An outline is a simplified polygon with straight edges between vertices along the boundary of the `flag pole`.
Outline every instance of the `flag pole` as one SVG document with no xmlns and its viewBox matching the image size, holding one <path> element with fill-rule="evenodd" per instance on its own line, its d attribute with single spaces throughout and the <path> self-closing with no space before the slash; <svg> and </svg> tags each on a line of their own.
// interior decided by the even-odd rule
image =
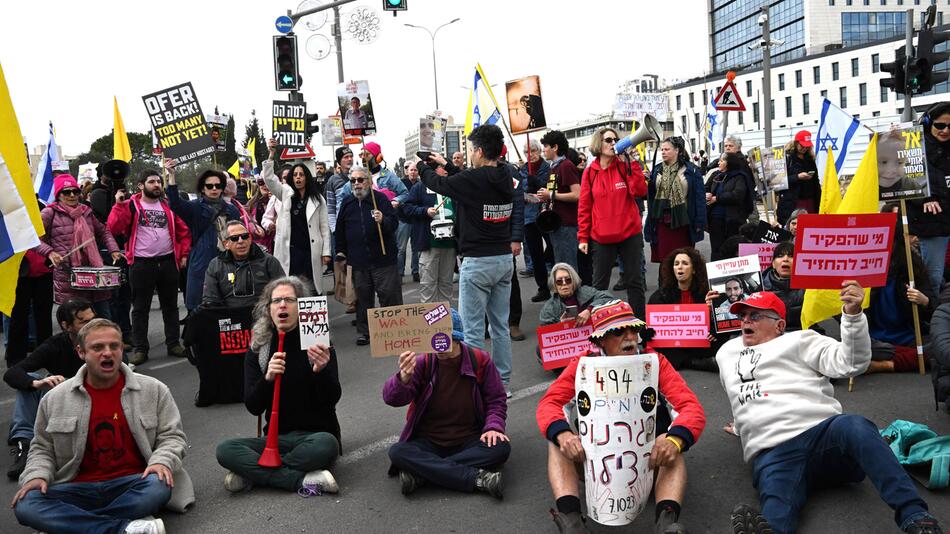
<svg viewBox="0 0 950 534">
<path fill-rule="evenodd" d="M 477 63 L 476 68 L 485 84 L 486 89 L 498 113 L 502 123 L 508 135 L 509 139 L 512 143 L 516 154 L 519 159 L 522 159 L 520 152 L 504 116 L 501 112 L 499 104 L 494 95 L 490 85 L 479 63 Z M 478 95 L 476 93 L 475 98 L 477 99 Z"/>
<path fill-rule="evenodd" d="M 907 265 L 909 284 L 909 288 L 916 289 L 915 284 L 912 257 L 912 251 L 909 236 L 908 219 L 906 213 L 906 201 L 902 198 L 900 202 L 901 218 L 901 222 L 903 230 L 905 250 L 905 257 Z M 912 310 L 919 371 L 921 375 L 925 375 L 925 364 L 918 306 L 916 303 L 912 303 Z"/>
<path fill-rule="evenodd" d="M 369 177 L 369 189 L 374 211 L 379 211 L 375 196 L 374 188 L 374 184 L 371 174 Z M 376 221 L 376 225 L 381 246 L 383 256 L 387 255 L 384 238 L 381 228 L 381 223 Z M 365 149 L 365 139 L 364 134 L 360 136 L 364 151 Z"/>
</svg>

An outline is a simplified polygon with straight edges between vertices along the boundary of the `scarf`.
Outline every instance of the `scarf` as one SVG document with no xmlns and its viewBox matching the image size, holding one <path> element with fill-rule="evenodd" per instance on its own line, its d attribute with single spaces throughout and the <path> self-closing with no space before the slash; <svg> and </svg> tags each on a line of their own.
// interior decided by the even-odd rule
<svg viewBox="0 0 950 534">
<path fill-rule="evenodd" d="M 55 208 L 70 217 L 73 222 L 73 240 L 70 248 L 72 252 L 69 257 L 70 265 L 77 267 L 81 266 L 98 267 L 103 267 L 103 262 L 96 243 L 94 230 L 89 224 L 87 215 L 92 211 L 88 206 L 81 204 L 71 208 L 62 203 L 56 203 Z"/>
<path fill-rule="evenodd" d="M 676 163 L 672 165 L 663 164 L 660 170 L 660 176 L 656 186 L 656 193 L 649 210 L 649 217 L 656 220 L 662 220 L 668 211 L 670 216 L 669 227 L 673 229 L 689 224 L 687 205 L 679 179 L 680 164 Z"/>
</svg>

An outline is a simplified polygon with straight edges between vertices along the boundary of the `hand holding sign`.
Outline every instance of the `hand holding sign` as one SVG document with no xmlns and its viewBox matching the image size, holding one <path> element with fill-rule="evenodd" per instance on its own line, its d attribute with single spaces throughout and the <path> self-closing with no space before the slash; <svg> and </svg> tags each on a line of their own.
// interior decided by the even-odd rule
<svg viewBox="0 0 950 534">
<path fill-rule="evenodd" d="M 317 344 L 307 348 L 307 356 L 312 368 L 313 372 L 317 373 L 323 370 L 329 362 L 330 358 L 330 349 L 325 345 Z"/>
<path fill-rule="evenodd" d="M 856 315 L 862 312 L 861 306 L 865 296 L 864 291 L 860 284 L 854 280 L 845 280 L 842 284 L 842 288 L 840 294 L 844 312 L 849 315 Z"/>
</svg>

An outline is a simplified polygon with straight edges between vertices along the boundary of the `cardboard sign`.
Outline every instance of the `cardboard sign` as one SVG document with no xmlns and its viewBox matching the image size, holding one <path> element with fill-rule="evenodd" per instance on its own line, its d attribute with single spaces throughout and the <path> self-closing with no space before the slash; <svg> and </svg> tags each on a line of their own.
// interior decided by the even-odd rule
<svg viewBox="0 0 950 534">
<path fill-rule="evenodd" d="M 579 360 L 575 382 L 578 433 L 586 456 L 584 465 L 586 502 L 589 516 L 602 525 L 619 526 L 629 524 L 642 512 L 650 498 L 653 484 L 653 470 L 649 468 L 649 456 L 655 442 L 659 363 L 655 352 L 630 356 L 584 357 Z"/>
<path fill-rule="evenodd" d="M 187 82 L 167 89 L 143 96 L 143 101 L 165 157 L 173 160 L 177 163 L 187 162 L 212 153 L 214 149 L 214 142 L 211 135 L 211 131 L 202 112 L 191 83 Z"/>
<path fill-rule="evenodd" d="M 786 241 L 791 241 L 794 237 L 792 233 L 780 227 L 774 227 L 767 222 L 760 220 L 752 238 L 754 242 L 765 243 L 778 243 Z"/>
<path fill-rule="evenodd" d="M 345 134 L 358 136 L 373 135 L 376 131 L 375 118 L 367 80 L 361 80 L 338 84 L 338 103 L 343 127 Z"/>
<path fill-rule="evenodd" d="M 877 149 L 879 184 L 879 200 L 884 201 L 903 200 L 925 198 L 931 196 L 928 174 L 928 165 L 923 140 L 923 130 L 921 125 L 910 125 L 902 128 L 880 133 Z"/>
<path fill-rule="evenodd" d="M 710 314 L 709 307 L 704 304 L 677 304 L 673 305 L 646 305 L 646 322 L 649 327 L 655 330 L 655 334 L 649 345 L 656 348 L 667 347 L 683 348 L 709 347 L 710 343 L 708 337 L 710 333 Z"/>
<path fill-rule="evenodd" d="M 840 289 L 843 280 L 856 280 L 864 288 L 885 286 L 896 223 L 897 213 L 843 215 L 826 215 L 804 214 L 799 216 L 791 281 L 791 288 L 818 289 Z"/>
<path fill-rule="evenodd" d="M 405 351 L 413 351 L 419 354 L 451 351 L 452 342 L 452 322 L 449 302 L 434 302 L 368 309 L 368 317 L 371 353 L 373 357 L 380 357 L 398 355 Z"/>
<path fill-rule="evenodd" d="M 300 335 L 300 348 L 305 350 L 317 344 L 330 346 L 328 307 L 326 296 L 298 298 L 298 323 Z"/>
<path fill-rule="evenodd" d="M 750 255 L 707 263 L 707 267 L 710 289 L 717 292 L 721 295 L 713 301 L 715 332 L 720 333 L 735 331 L 741 329 L 741 320 L 729 311 L 731 304 L 743 300 L 749 295 L 762 290 L 761 274 L 759 270 L 759 260 L 757 255 Z"/>
<path fill-rule="evenodd" d="M 302 151 L 306 146 L 306 102 L 273 101 L 272 110 L 272 130 L 279 146 L 293 150 Z"/>
<path fill-rule="evenodd" d="M 546 123 L 541 93 L 539 77 L 536 75 L 506 82 L 506 94 L 510 128 L 512 134 L 523 133 L 545 129 Z"/>
<path fill-rule="evenodd" d="M 739 256 L 757 255 L 759 259 L 760 271 L 764 271 L 771 267 L 773 252 L 778 243 L 740 243 L 738 247 Z"/>
<path fill-rule="evenodd" d="M 570 320 L 547 325 L 538 326 L 537 335 L 544 370 L 551 370 L 567 366 L 574 357 L 583 356 L 590 353 L 597 354 L 600 350 L 588 339 L 593 330 L 589 324 L 579 327 L 575 327 L 574 321 Z"/>
</svg>

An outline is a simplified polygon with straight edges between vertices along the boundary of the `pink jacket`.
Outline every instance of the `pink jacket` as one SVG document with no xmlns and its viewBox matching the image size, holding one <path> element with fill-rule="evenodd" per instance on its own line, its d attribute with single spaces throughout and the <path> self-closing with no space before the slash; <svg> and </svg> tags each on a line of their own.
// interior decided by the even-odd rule
<svg viewBox="0 0 950 534">
<path fill-rule="evenodd" d="M 134 205 L 136 213 L 140 213 L 142 209 L 141 202 L 141 192 L 132 196 L 130 200 L 118 202 L 113 206 L 107 221 L 108 230 L 116 237 L 128 237 L 125 255 L 130 266 L 134 263 L 134 255 L 138 224 L 133 218 L 130 203 Z M 191 247 L 191 236 L 188 228 L 182 219 L 171 211 L 166 201 L 162 200 L 161 205 L 169 222 L 168 229 L 173 243 L 176 267 L 180 266 L 182 257 L 187 257 Z"/>
</svg>

